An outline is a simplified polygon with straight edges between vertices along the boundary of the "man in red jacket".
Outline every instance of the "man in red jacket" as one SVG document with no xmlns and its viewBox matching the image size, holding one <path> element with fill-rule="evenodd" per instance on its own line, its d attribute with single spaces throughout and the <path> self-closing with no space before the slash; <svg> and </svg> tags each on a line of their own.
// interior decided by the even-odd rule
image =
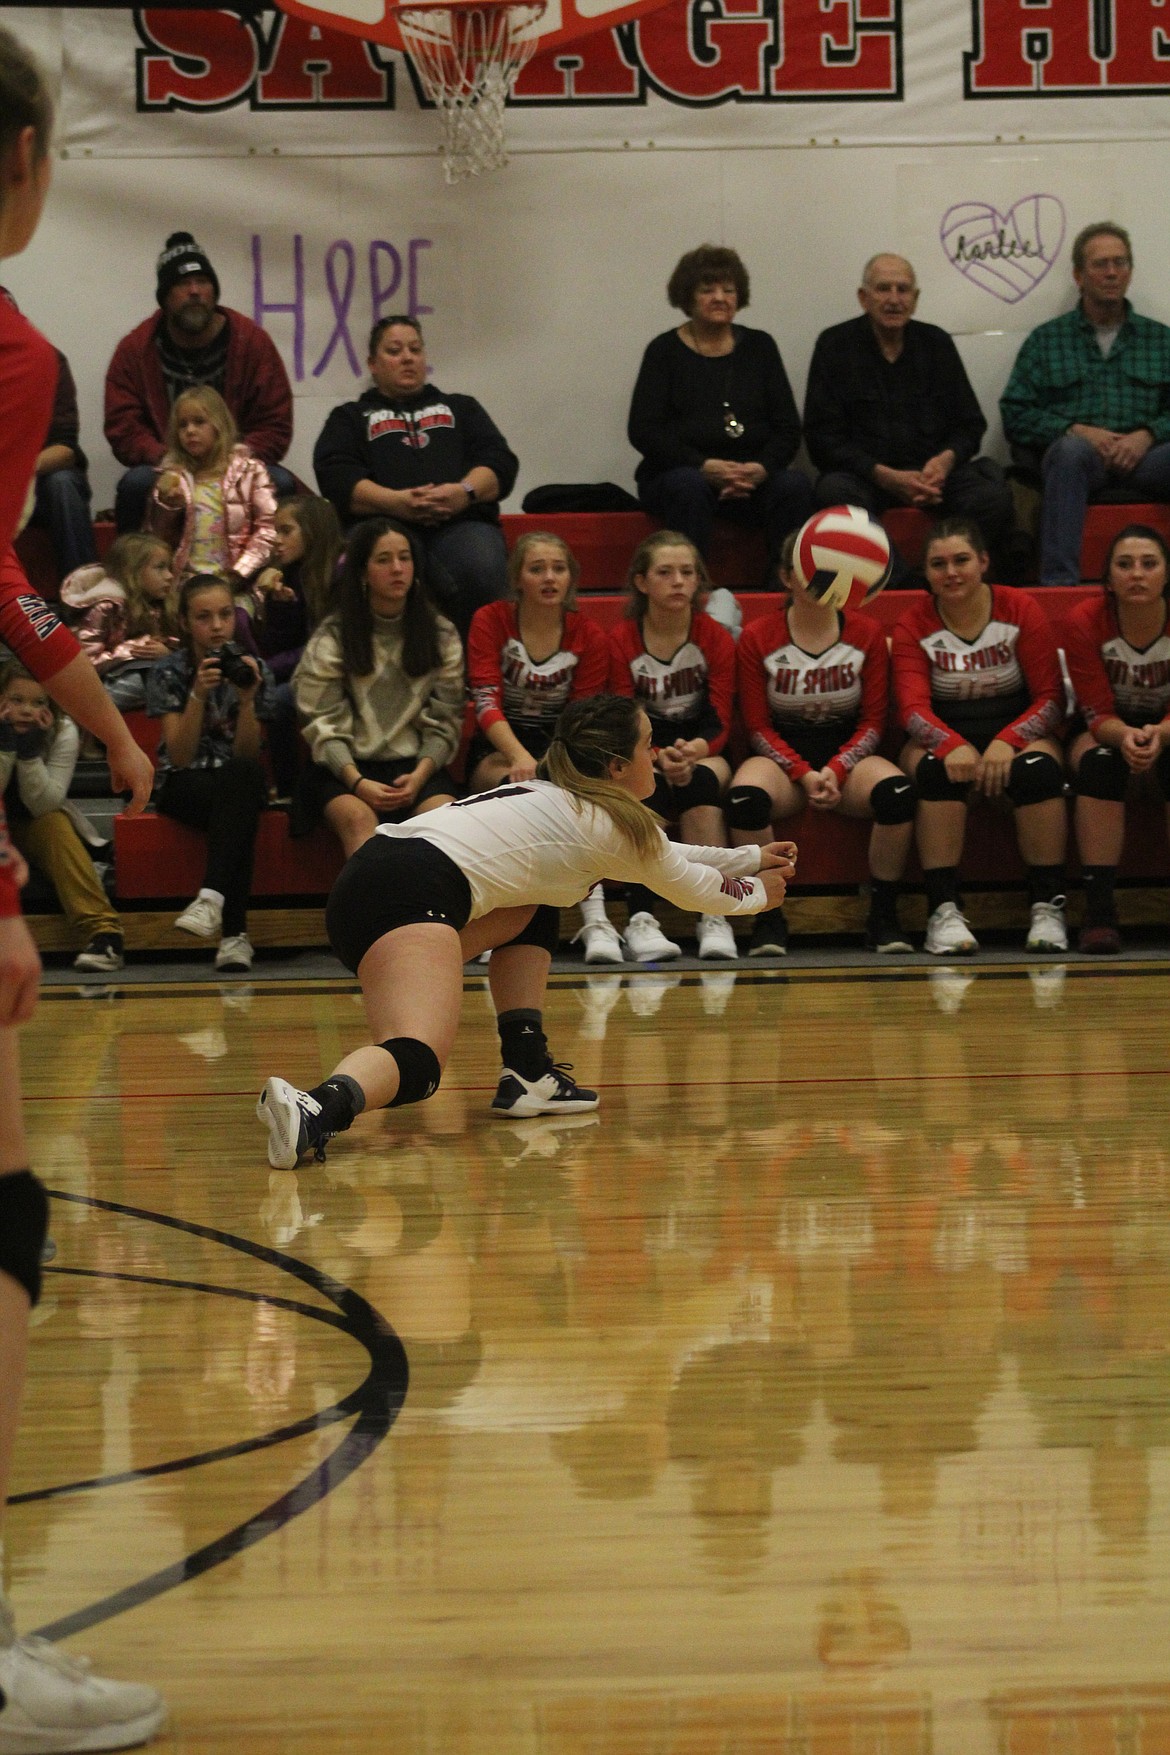
<svg viewBox="0 0 1170 1755">
<path fill-rule="evenodd" d="M 158 313 L 137 326 L 118 343 L 107 371 L 105 387 L 105 435 L 117 459 L 127 468 L 117 487 L 116 520 L 119 531 L 141 528 L 147 498 L 162 454 L 171 407 L 178 394 L 197 385 L 211 385 L 223 396 L 236 422 L 242 442 L 269 467 L 279 497 L 296 492 L 295 477 L 278 466 L 292 437 L 292 393 L 285 367 L 271 338 L 246 316 L 219 304 L 219 281 L 207 256 L 189 232 L 171 233 L 156 265 Z"/>
</svg>

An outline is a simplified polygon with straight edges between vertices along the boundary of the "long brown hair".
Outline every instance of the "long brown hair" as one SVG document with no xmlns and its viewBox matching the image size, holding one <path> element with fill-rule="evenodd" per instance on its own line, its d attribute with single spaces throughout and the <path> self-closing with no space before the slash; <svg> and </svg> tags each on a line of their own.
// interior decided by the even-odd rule
<svg viewBox="0 0 1170 1755">
<path fill-rule="evenodd" d="M 10 151 L 25 128 L 33 127 L 37 160 L 42 161 L 49 149 L 53 119 L 53 106 L 43 74 L 32 55 L 9 30 L 0 27 L 0 159 Z M 3 185 L 0 181 L 0 205 L 3 205 Z"/>
<path fill-rule="evenodd" d="M 158 631 L 165 638 L 177 637 L 180 633 L 177 611 L 177 597 L 173 588 L 161 602 L 147 597 L 140 587 L 140 576 L 144 567 L 159 553 L 171 561 L 172 551 L 165 541 L 146 532 L 126 532 L 113 542 L 104 559 L 106 575 L 124 588 L 127 606 L 126 635 L 131 638 Z"/>
<path fill-rule="evenodd" d="M 413 578 L 402 611 L 403 641 L 401 663 L 404 673 L 414 679 L 438 668 L 441 662 L 438 616 L 426 592 L 424 552 L 416 535 L 404 524 L 389 518 L 370 518 L 356 525 L 348 536 L 344 566 L 336 595 L 336 615 L 339 622 L 344 667 L 356 676 L 369 676 L 374 668 L 374 619 L 366 573 L 373 550 L 384 535 L 393 532 L 406 538 L 412 554 Z"/>
<path fill-rule="evenodd" d="M 711 587 L 711 580 L 702 557 L 693 543 L 682 533 L 671 530 L 661 530 L 645 538 L 634 551 L 629 566 L 626 584 L 627 600 L 625 614 L 628 619 L 636 619 L 640 625 L 644 618 L 648 601 L 645 593 L 636 584 L 636 579 L 645 577 L 660 550 L 667 547 L 681 547 L 689 549 L 694 559 L 699 585 L 691 609 L 699 609 Z"/>
<path fill-rule="evenodd" d="M 315 627 L 331 609 L 335 594 L 337 564 L 343 542 L 340 524 L 332 503 L 320 496 L 304 493 L 283 499 L 276 510 L 291 513 L 303 539 L 304 551 L 297 564 L 300 589 L 311 627 Z"/>
<path fill-rule="evenodd" d="M 613 782 L 608 767 L 613 759 L 631 760 L 641 735 L 643 711 L 631 697 L 601 694 L 571 702 L 559 716 L 547 753 L 539 765 L 538 774 L 564 789 L 580 804 L 591 804 L 604 811 L 638 854 L 645 858 L 653 854 L 662 839 L 659 818 L 642 802 Z"/>
</svg>

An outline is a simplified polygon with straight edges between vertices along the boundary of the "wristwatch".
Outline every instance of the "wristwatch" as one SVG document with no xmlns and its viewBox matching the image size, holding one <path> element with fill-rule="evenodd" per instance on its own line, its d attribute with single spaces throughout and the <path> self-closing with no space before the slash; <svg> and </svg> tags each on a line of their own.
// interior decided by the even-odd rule
<svg viewBox="0 0 1170 1755">
<path fill-rule="evenodd" d="M 463 480 L 459 485 L 463 491 L 467 494 L 471 503 L 475 503 L 477 499 L 476 491 L 472 483 L 468 480 Z"/>
</svg>

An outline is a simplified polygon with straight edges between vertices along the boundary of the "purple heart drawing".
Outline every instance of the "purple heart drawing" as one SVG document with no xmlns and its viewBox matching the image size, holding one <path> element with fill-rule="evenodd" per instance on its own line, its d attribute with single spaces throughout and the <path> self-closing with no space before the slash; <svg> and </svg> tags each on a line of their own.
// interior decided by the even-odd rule
<svg viewBox="0 0 1170 1755">
<path fill-rule="evenodd" d="M 988 202 L 969 200 L 952 205 L 941 219 L 940 240 L 948 261 L 967 279 L 1004 303 L 1013 304 L 1029 295 L 1049 271 L 1060 252 L 1066 228 L 1065 208 L 1058 196 L 1036 193 L 1023 196 L 1004 214 Z"/>
</svg>

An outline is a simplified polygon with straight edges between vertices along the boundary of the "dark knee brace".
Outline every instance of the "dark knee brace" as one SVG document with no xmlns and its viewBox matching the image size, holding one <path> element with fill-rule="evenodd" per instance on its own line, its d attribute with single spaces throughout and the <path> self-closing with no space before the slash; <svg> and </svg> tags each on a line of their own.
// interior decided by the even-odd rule
<svg viewBox="0 0 1170 1755">
<path fill-rule="evenodd" d="M 969 789 L 968 783 L 956 783 L 949 778 L 944 761 L 928 753 L 919 763 L 914 776 L 919 799 L 926 802 L 951 802 L 966 803 Z"/>
<path fill-rule="evenodd" d="M 503 946 L 497 948 L 502 949 L 517 945 L 529 945 L 544 949 L 554 956 L 560 943 L 560 913 L 558 908 L 550 905 L 538 905 L 526 926 Z"/>
<path fill-rule="evenodd" d="M 1114 802 L 1125 802 L 1130 770 L 1119 750 L 1101 745 L 1093 745 L 1083 753 L 1076 776 L 1075 784 L 1077 795 Z"/>
<path fill-rule="evenodd" d="M 33 1306 L 39 1301 L 41 1288 L 41 1258 L 48 1227 L 48 1198 L 40 1181 L 29 1170 L 0 1175 L 0 1271 L 8 1275 L 25 1289 Z"/>
<path fill-rule="evenodd" d="M 718 805 L 720 801 L 720 785 L 718 776 L 713 770 L 700 764 L 696 766 L 689 781 L 684 786 L 672 788 L 674 807 L 681 812 L 704 805 Z"/>
<path fill-rule="evenodd" d="M 916 806 L 915 790 L 910 780 L 904 776 L 888 776 L 875 784 L 870 794 L 869 803 L 875 822 L 884 825 L 897 825 L 911 822 L 914 818 Z"/>
<path fill-rule="evenodd" d="M 727 803 L 727 821 L 729 828 L 744 831 L 757 831 L 769 829 L 771 823 L 773 806 L 770 795 L 761 787 L 746 785 L 737 785 L 730 790 Z"/>
<path fill-rule="evenodd" d="M 396 1107 L 423 1101 L 434 1095 L 439 1086 L 442 1070 L 437 1056 L 430 1046 L 415 1038 L 400 1037 L 385 1040 L 379 1046 L 395 1060 L 399 1073 L 400 1082 L 398 1092 L 385 1107 Z"/>
<path fill-rule="evenodd" d="M 1028 806 L 1063 797 L 1064 779 L 1061 765 L 1054 757 L 1043 751 L 1032 751 L 1019 754 L 1012 760 L 1004 792 L 1015 807 Z"/>
</svg>

